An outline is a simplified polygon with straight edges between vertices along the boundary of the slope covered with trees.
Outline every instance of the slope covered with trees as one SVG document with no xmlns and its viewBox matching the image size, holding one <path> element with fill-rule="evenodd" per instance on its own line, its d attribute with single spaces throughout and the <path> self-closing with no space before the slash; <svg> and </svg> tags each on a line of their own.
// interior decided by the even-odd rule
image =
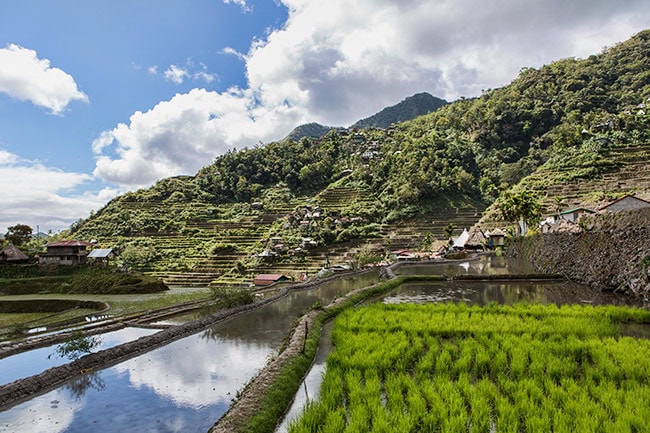
<svg viewBox="0 0 650 433">
<path fill-rule="evenodd" d="M 435 111 L 448 103 L 443 99 L 437 98 L 425 92 L 418 93 L 405 99 L 396 105 L 385 108 L 378 113 L 367 118 L 360 120 L 350 127 L 356 129 L 371 128 L 386 128 L 395 123 L 404 122 Z"/>
<path fill-rule="evenodd" d="M 563 59 L 538 69 L 524 68 L 515 80 L 502 88 L 485 91 L 481 97 L 456 101 L 424 116 L 383 129 L 333 130 L 320 139 L 287 140 L 230 152 L 220 157 L 194 175 L 161 180 L 155 186 L 120 196 L 90 218 L 73 225 L 74 236 L 111 242 L 123 248 L 136 244 L 152 253 L 146 262 L 187 271 L 215 255 L 215 243 L 227 243 L 235 253 L 229 265 L 243 272 L 255 270 L 256 262 L 245 258 L 264 250 L 267 238 L 280 235 L 289 248 L 299 245 L 301 237 L 311 237 L 321 247 L 361 238 L 378 238 L 386 246 L 397 246 L 396 227 L 412 226 L 412 239 L 423 238 L 428 231 L 443 239 L 443 226 L 463 218 L 458 227 L 475 222 L 484 207 L 496 201 L 501 193 L 512 187 L 530 189 L 541 195 L 551 194 L 544 202 L 548 212 L 553 203 L 553 186 L 616 177 L 630 160 L 647 166 L 650 125 L 646 104 L 650 104 L 650 31 L 644 31 L 627 41 L 584 59 Z M 618 191 L 649 192 L 650 185 L 640 181 Z M 305 205 L 311 209 L 322 208 L 318 218 L 306 221 Z"/>
</svg>

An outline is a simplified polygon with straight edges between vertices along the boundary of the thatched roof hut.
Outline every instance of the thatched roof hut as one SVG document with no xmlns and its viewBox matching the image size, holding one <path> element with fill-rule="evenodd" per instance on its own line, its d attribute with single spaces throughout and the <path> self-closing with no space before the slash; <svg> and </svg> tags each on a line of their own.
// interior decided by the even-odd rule
<svg viewBox="0 0 650 433">
<path fill-rule="evenodd" d="M 464 246 L 467 249 L 483 249 L 487 241 L 487 239 L 483 232 L 478 228 L 473 228 L 469 231 L 467 240 Z"/>
<path fill-rule="evenodd" d="M 0 262 L 11 263 L 19 263 L 28 261 L 30 259 L 23 252 L 14 245 L 10 243 L 4 248 L 0 252 Z"/>
</svg>

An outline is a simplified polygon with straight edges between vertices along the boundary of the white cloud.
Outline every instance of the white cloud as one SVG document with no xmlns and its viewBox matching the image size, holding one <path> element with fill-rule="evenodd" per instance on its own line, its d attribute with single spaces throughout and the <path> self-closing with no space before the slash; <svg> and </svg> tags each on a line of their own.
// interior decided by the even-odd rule
<svg viewBox="0 0 650 433">
<path fill-rule="evenodd" d="M 359 0 L 352 2 L 341 0 L 282 0 L 290 13 L 284 27 L 270 32 L 264 39 L 253 41 L 245 57 L 228 46 L 220 52 L 241 56 L 246 62 L 248 86 L 221 93 L 195 89 L 158 104 L 146 113 L 135 113 L 128 124 L 121 124 L 101 136 L 94 144 L 98 157 L 95 175 L 129 187 L 146 185 L 161 177 L 178 174 L 191 174 L 227 149 L 280 138 L 299 123 L 314 121 L 331 125 L 348 125 L 416 92 L 426 91 L 449 100 L 480 94 L 481 89 L 499 87 L 513 79 L 524 65 L 536 67 L 560 58 L 572 56 L 582 57 L 599 51 L 604 46 L 626 39 L 634 33 L 650 26 L 650 2 L 637 0 L 622 2 L 583 0 L 568 2 L 561 0 L 503 0 L 488 3 L 478 0 Z M 189 68 L 179 68 L 180 80 L 193 76 Z M 118 157 L 102 153 L 107 149 L 114 150 Z"/>
<path fill-rule="evenodd" d="M 245 12 L 249 12 L 253 9 L 248 5 L 246 0 L 223 0 L 224 4 L 234 4 L 240 6 L 241 10 Z"/>
<path fill-rule="evenodd" d="M 169 101 L 161 102 L 145 113 L 137 112 L 131 116 L 129 124 L 120 124 L 111 131 L 106 131 L 93 142 L 93 149 L 97 156 L 95 175 L 105 180 L 132 188 L 147 185 L 158 179 L 182 173 L 192 173 L 232 147 L 242 147 L 256 143 L 259 138 L 270 139 L 287 130 L 297 121 L 298 117 L 290 108 L 283 106 L 270 111 L 263 107 L 254 107 L 251 101 L 256 97 L 250 93 L 235 89 L 225 93 L 210 92 L 203 89 L 194 89 L 185 94 L 178 94 Z M 113 147 L 119 158 L 114 159 L 102 154 L 106 147 Z"/>
<path fill-rule="evenodd" d="M 39 224 L 41 231 L 51 230 L 56 231 L 67 228 L 80 216 L 88 215 L 92 209 L 99 209 L 110 199 L 121 192 L 115 189 L 107 188 L 95 192 L 75 193 L 75 188 L 92 181 L 92 176 L 83 173 L 65 172 L 51 167 L 47 167 L 37 161 L 25 160 L 14 154 L 0 149 L 0 177 L 3 181 L 0 190 L 0 232 L 4 233 L 7 227 L 20 223 L 29 225 L 35 230 Z"/>
<path fill-rule="evenodd" d="M 194 64 L 189 58 L 187 62 L 187 67 L 184 68 L 177 65 L 170 65 L 166 71 L 165 69 L 164 75 L 165 79 L 176 84 L 182 84 L 187 77 L 197 81 L 202 81 L 209 84 L 216 80 L 219 77 L 215 74 L 209 73 L 206 65 L 200 63 L 200 70 L 195 70 Z M 150 67 L 150 73 L 154 74 L 158 71 L 155 68 L 152 72 Z"/>
<path fill-rule="evenodd" d="M 185 78 L 189 76 L 189 72 L 181 67 L 171 64 L 168 69 L 164 71 L 164 76 L 166 80 L 174 82 L 176 84 L 182 84 Z"/>
<path fill-rule="evenodd" d="M 246 55 L 241 53 L 233 48 L 231 47 L 226 47 L 221 50 L 221 54 L 232 55 L 233 55 L 239 59 L 239 60 L 246 61 Z"/>
<path fill-rule="evenodd" d="M 54 114 L 62 114 L 70 102 L 77 100 L 88 102 L 88 98 L 86 94 L 79 90 L 73 77 L 60 69 L 50 66 L 50 61 L 46 59 L 39 59 L 36 51 L 13 44 L 9 44 L 6 48 L 0 49 L 0 93 L 4 93 L 14 98 L 24 101 L 29 101 L 36 105 L 49 109 Z"/>
<path fill-rule="evenodd" d="M 158 66 L 156 65 L 152 65 L 147 68 L 147 72 L 152 75 L 156 75 L 158 72 Z"/>
</svg>

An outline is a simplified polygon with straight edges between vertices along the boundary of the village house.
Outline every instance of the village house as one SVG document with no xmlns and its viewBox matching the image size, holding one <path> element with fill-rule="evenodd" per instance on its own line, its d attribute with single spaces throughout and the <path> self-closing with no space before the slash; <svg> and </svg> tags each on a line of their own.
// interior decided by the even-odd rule
<svg viewBox="0 0 650 433">
<path fill-rule="evenodd" d="M 108 266 L 111 260 L 115 260 L 116 256 L 115 252 L 110 248 L 106 249 L 95 249 L 90 252 L 87 257 L 89 262 L 93 264 L 98 265 Z"/>
<path fill-rule="evenodd" d="M 568 210 L 560 213 L 560 218 L 566 220 L 570 222 L 575 223 L 585 214 L 595 214 L 596 212 L 590 209 L 580 207 L 574 209 Z"/>
<path fill-rule="evenodd" d="M 505 236 L 506 236 L 505 232 L 498 228 L 492 231 L 484 233 L 488 240 L 488 246 L 492 248 L 501 247 L 505 246 Z"/>
<path fill-rule="evenodd" d="M 25 263 L 30 259 L 23 252 L 14 245 L 10 243 L 0 251 L 0 263 L 14 264 Z"/>
<path fill-rule="evenodd" d="M 258 274 L 254 279 L 254 286 L 268 286 L 275 283 L 291 281 L 287 276 L 280 274 Z"/>
<path fill-rule="evenodd" d="M 62 241 L 51 242 L 46 245 L 46 253 L 39 255 L 39 264 L 43 264 L 72 265 L 86 263 L 89 252 L 87 249 L 93 245 L 91 243 L 77 240 L 66 240 Z"/>
<path fill-rule="evenodd" d="M 600 213 L 613 213 L 623 211 L 632 210 L 636 210 L 650 207 L 650 202 L 647 201 L 634 196 L 635 195 L 626 195 L 598 209 Z"/>
</svg>

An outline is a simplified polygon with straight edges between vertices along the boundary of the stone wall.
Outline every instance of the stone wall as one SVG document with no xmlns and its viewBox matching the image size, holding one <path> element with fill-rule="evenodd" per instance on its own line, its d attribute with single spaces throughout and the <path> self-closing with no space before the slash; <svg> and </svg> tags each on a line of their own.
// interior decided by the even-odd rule
<svg viewBox="0 0 650 433">
<path fill-rule="evenodd" d="M 509 254 L 530 261 L 536 272 L 562 274 L 573 280 L 587 284 L 598 290 L 613 290 L 633 294 L 646 300 L 650 300 L 650 208 L 603 215 L 588 216 L 580 221 L 581 232 L 577 233 L 551 233 L 518 239 L 511 242 L 508 250 Z"/>
</svg>

